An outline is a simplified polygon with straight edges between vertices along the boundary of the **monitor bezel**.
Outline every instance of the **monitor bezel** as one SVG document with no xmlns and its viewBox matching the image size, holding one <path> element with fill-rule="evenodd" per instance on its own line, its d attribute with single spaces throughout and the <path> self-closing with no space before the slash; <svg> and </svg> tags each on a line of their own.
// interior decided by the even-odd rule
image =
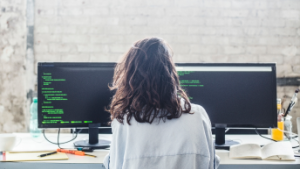
<svg viewBox="0 0 300 169">
<path fill-rule="evenodd" d="M 39 96 L 39 90 L 41 82 L 39 81 L 41 80 L 39 77 L 41 73 L 41 71 L 40 67 L 46 65 L 50 67 L 56 67 L 54 66 L 63 67 L 61 66 L 68 67 L 76 66 L 79 67 L 79 66 L 86 67 L 96 67 L 100 66 L 105 67 L 110 67 L 115 68 L 115 67 L 117 63 L 113 62 L 38 62 L 37 65 L 38 69 L 37 70 L 37 96 Z M 51 125 L 47 124 L 42 124 L 40 120 L 41 114 L 41 112 L 39 112 L 40 103 L 38 100 L 38 110 L 37 114 L 38 118 L 38 128 L 44 129 L 49 128 L 88 128 L 89 126 L 89 124 L 67 124 L 64 126 L 59 126 L 59 127 L 52 124 Z M 102 127 L 98 127 L 101 128 L 111 128 L 111 126 L 104 126 Z"/>
<path fill-rule="evenodd" d="M 274 85 L 269 87 L 274 91 L 273 94 L 273 104 L 272 108 L 274 112 L 274 116 L 270 117 L 270 121 L 267 123 L 271 123 L 270 124 L 263 125 L 259 124 L 252 123 L 254 124 L 240 124 L 236 123 L 236 124 L 221 123 L 224 124 L 229 128 L 268 128 L 272 127 L 273 128 L 277 128 L 277 107 L 276 103 L 277 99 L 277 90 L 276 67 L 276 63 L 175 63 L 176 68 L 177 67 L 192 66 L 225 66 L 223 67 L 232 66 L 237 66 L 243 67 L 247 66 L 252 67 L 271 67 L 272 69 L 271 74 L 272 72 L 273 79 L 272 77 L 273 83 Z M 212 122 L 211 123 L 213 128 L 214 128 L 216 123 Z"/>
</svg>

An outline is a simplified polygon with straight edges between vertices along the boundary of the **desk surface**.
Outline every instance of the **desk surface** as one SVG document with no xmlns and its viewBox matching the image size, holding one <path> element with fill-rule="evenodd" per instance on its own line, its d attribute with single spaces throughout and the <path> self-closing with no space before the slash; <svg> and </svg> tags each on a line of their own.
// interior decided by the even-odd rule
<svg viewBox="0 0 300 169">
<path fill-rule="evenodd" d="M 98 158 L 94 158 L 85 156 L 76 156 L 68 153 L 69 160 L 43 161 L 21 162 L 0 162 L 0 169 L 5 168 L 18 168 L 21 164 L 23 168 L 24 165 L 34 169 L 40 167 L 52 169 L 57 165 L 68 164 L 67 168 L 71 168 L 75 169 L 84 167 L 82 165 L 87 168 L 104 168 L 102 164 L 104 158 L 109 151 L 110 150 L 96 150 L 90 154 L 95 154 Z M 272 161 L 268 160 L 242 159 L 229 159 L 229 151 L 223 150 L 216 150 L 216 152 L 221 159 L 221 164 L 220 168 L 238 168 L 242 167 L 246 169 L 247 167 L 254 168 L 252 167 L 258 168 L 262 167 L 265 168 L 268 166 L 272 168 L 289 168 L 293 169 L 300 168 L 300 158 L 296 156 L 296 161 Z M 47 142 L 41 135 L 41 139 L 35 139 L 31 138 L 30 134 L 26 133 L 18 133 L 17 136 L 22 138 L 22 142 L 17 146 L 16 146 L 14 150 L 56 150 L 57 146 Z M 256 135 L 226 135 L 227 139 L 237 140 L 242 143 L 257 143 L 263 145 L 272 142 L 260 137 Z M 67 141 L 73 137 L 72 134 L 61 134 L 61 142 Z M 57 136 L 56 134 L 47 134 L 47 136 L 51 141 L 56 142 Z M 111 135 L 107 134 L 101 134 L 98 138 L 109 140 L 111 139 Z M 89 138 L 87 134 L 79 134 L 76 140 L 80 140 Z M 61 145 L 61 147 L 66 148 L 73 148 L 73 142 L 69 142 L 71 143 Z M 294 140 L 291 144 L 298 145 Z"/>
</svg>

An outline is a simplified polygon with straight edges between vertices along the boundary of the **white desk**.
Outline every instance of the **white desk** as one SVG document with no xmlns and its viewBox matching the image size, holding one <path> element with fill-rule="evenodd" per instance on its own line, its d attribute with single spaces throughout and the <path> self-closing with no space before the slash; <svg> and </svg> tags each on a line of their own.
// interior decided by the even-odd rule
<svg viewBox="0 0 300 169">
<path fill-rule="evenodd" d="M 58 168 L 69 169 L 81 169 L 86 168 L 91 169 L 95 168 L 100 169 L 104 169 L 103 164 L 103 160 L 105 156 L 110 150 L 96 150 L 92 153 L 98 157 L 94 158 L 85 156 L 76 156 L 68 153 L 69 160 L 45 161 L 19 162 L 0 162 L 0 169 L 20 169 L 18 168 L 27 169 L 54 169 Z M 279 169 L 283 168 L 286 169 L 300 169 L 300 159 L 298 156 L 295 161 L 277 161 L 257 160 L 251 159 L 247 160 L 235 159 L 229 159 L 229 152 L 225 150 L 217 150 L 216 152 L 221 159 L 220 169 L 241 169 L 239 168 L 248 169 L 259 168 L 268 169 L 266 168 Z M 22 138 L 22 142 L 14 149 L 21 150 L 56 150 L 58 146 L 48 143 L 41 135 L 41 140 L 35 140 L 31 138 L 30 134 L 16 134 Z M 256 135 L 228 135 L 227 137 L 231 139 L 240 141 L 242 143 L 253 142 L 251 143 L 266 144 L 271 142 Z M 61 142 L 68 140 L 73 137 L 71 134 L 61 134 Z M 56 134 L 47 134 L 47 137 L 54 142 L 56 142 Z M 76 140 L 87 139 L 89 135 L 83 134 L 79 134 Z M 99 138 L 111 140 L 111 135 L 101 134 Z M 73 148 L 73 142 L 66 144 L 60 146 L 66 148 Z M 292 142 L 292 143 L 296 145 L 296 142 Z"/>
</svg>

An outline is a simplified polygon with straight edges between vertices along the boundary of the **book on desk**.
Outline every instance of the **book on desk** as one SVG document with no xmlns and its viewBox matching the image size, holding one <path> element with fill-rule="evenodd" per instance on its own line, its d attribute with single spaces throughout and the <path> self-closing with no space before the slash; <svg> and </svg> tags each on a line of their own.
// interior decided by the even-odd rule
<svg viewBox="0 0 300 169">
<path fill-rule="evenodd" d="M 273 160 L 295 161 L 294 153 L 290 142 L 285 141 L 287 142 L 276 142 L 267 144 L 262 147 L 258 144 L 253 143 L 249 143 L 231 146 L 230 148 L 229 157 L 235 159 L 252 159 Z"/>
</svg>

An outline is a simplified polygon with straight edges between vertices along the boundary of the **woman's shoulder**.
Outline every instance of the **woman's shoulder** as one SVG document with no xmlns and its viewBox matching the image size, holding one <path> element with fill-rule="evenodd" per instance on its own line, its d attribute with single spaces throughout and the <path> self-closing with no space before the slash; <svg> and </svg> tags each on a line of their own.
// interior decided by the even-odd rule
<svg viewBox="0 0 300 169">
<path fill-rule="evenodd" d="M 200 105 L 192 103 L 191 104 L 191 112 L 194 111 L 192 112 L 202 113 L 206 112 L 204 108 Z"/>
<path fill-rule="evenodd" d="M 191 109 L 190 113 L 192 113 L 199 117 L 200 118 L 210 126 L 211 124 L 209 117 L 205 109 L 200 105 L 191 103 Z"/>
<path fill-rule="evenodd" d="M 190 103 L 191 107 L 190 113 L 193 114 L 199 115 L 201 116 L 205 116 L 207 115 L 205 109 L 200 105 L 192 103 Z M 183 100 L 181 103 L 181 107 L 182 107 L 184 111 L 185 109 L 185 105 Z"/>
</svg>

